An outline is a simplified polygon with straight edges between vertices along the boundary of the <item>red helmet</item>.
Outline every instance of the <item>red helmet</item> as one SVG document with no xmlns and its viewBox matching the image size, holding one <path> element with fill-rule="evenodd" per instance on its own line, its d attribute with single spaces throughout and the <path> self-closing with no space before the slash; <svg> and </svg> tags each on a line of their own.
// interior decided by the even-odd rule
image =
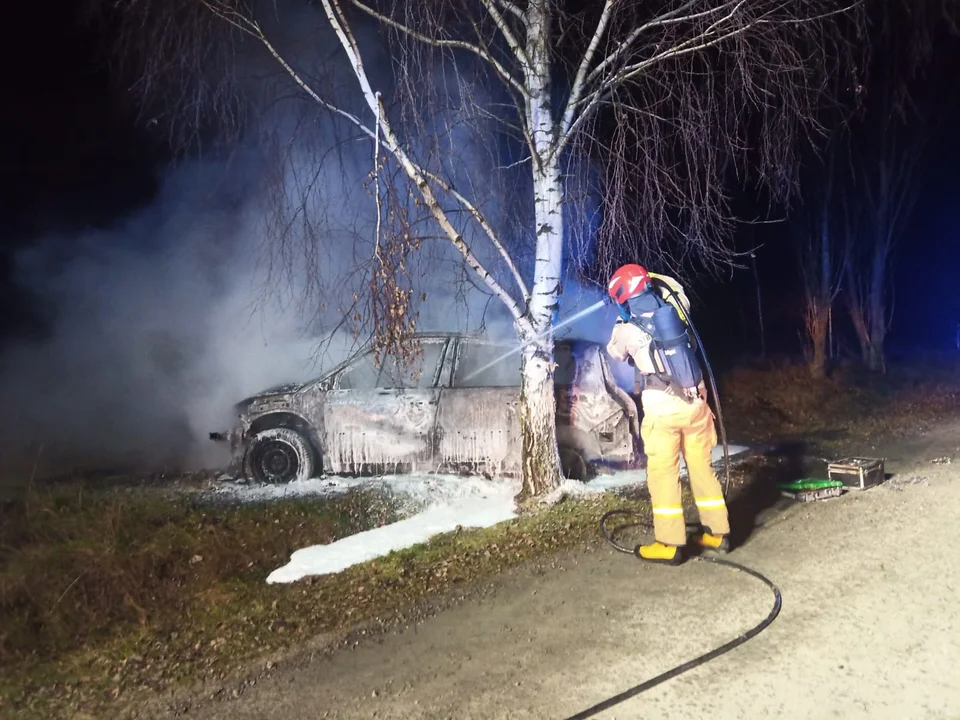
<svg viewBox="0 0 960 720">
<path fill-rule="evenodd" d="M 616 303 L 621 304 L 641 294 L 650 283 L 650 276 L 645 268 L 636 264 L 628 264 L 619 268 L 612 276 L 608 283 L 608 292 L 610 296 Z"/>
</svg>

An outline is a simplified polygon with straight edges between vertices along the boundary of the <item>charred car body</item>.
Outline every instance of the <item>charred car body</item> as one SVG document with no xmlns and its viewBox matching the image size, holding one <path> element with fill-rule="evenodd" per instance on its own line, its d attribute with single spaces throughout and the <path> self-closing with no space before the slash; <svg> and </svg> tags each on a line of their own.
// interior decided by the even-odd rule
<svg viewBox="0 0 960 720">
<path fill-rule="evenodd" d="M 227 433 L 211 433 L 212 439 L 231 443 L 234 465 L 248 479 L 278 484 L 325 474 L 359 474 L 414 471 L 481 472 L 493 475 L 515 475 L 520 471 L 520 429 L 518 414 L 520 391 L 519 355 L 496 362 L 510 347 L 476 336 L 440 334 L 417 336 L 422 355 L 396 373 L 376 364 L 373 350 L 360 353 L 313 382 L 270 388 L 235 405 L 240 423 Z M 558 439 L 565 474 L 571 478 L 586 479 L 590 464 L 632 461 L 639 432 L 639 417 L 636 402 L 617 385 L 601 345 L 592 342 L 566 339 L 556 341 L 555 376 Z"/>
</svg>

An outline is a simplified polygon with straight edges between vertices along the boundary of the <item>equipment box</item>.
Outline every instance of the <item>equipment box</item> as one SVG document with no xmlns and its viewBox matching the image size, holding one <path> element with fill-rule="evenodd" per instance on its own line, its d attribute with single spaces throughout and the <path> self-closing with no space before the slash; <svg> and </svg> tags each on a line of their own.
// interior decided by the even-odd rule
<svg viewBox="0 0 960 720">
<path fill-rule="evenodd" d="M 828 477 L 832 480 L 843 482 L 844 487 L 860 489 L 865 489 L 882 483 L 885 478 L 884 464 L 882 459 L 853 457 L 854 458 L 846 458 L 828 465 Z"/>
</svg>

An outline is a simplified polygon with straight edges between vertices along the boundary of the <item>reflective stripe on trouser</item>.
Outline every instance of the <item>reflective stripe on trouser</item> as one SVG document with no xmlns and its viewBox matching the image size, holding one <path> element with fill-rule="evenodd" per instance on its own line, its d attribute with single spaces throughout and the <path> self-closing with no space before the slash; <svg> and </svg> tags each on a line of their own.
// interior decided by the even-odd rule
<svg viewBox="0 0 960 720">
<path fill-rule="evenodd" d="M 729 522 L 721 486 L 713 469 L 711 453 L 717 441 L 713 415 L 705 401 L 691 404 L 672 404 L 667 408 L 651 408 L 652 412 L 645 413 L 641 426 L 641 435 L 647 460 L 647 481 L 652 500 L 655 537 L 660 543 L 683 546 L 686 542 L 686 527 L 683 515 L 679 474 L 681 451 L 685 460 L 701 523 L 714 533 L 720 535 L 729 533 Z"/>
</svg>

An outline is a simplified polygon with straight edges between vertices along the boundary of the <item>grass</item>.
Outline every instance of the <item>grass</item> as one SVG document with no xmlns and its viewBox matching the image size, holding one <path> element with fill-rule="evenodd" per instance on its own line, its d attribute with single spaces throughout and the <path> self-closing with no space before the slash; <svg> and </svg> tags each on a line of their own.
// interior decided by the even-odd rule
<svg viewBox="0 0 960 720">
<path fill-rule="evenodd" d="M 232 508 L 196 507 L 185 501 L 74 487 L 33 490 L 21 500 L 5 503 L 0 514 L 0 694 L 0 701 L 9 704 L 14 696 L 37 686 L 80 678 L 125 676 L 117 664 L 145 652 L 157 638 L 173 642 L 173 651 L 190 654 L 186 645 L 191 629 L 198 630 L 189 642 L 209 645 L 213 631 L 232 612 L 243 618 L 242 606 L 251 598 L 247 590 L 263 587 L 264 572 L 285 562 L 293 548 L 338 538 L 396 519 L 389 504 L 356 492 L 334 502 L 312 501 Z M 192 650 L 208 661 L 216 653 Z"/>
<path fill-rule="evenodd" d="M 362 490 L 332 499 L 304 499 L 245 506 L 204 505 L 175 494 L 111 487 L 96 483 L 34 489 L 0 506 L 0 716 L 36 718 L 118 715 L 124 704 L 186 681 L 222 680 L 251 660 L 288 648 L 309 637 L 353 627 L 359 622 L 384 620 L 440 592 L 484 578 L 552 552 L 596 540 L 598 518 L 609 508 L 626 505 L 649 512 L 643 492 L 628 499 L 611 494 L 564 502 L 488 529 L 453 532 L 339 573 L 285 585 L 266 585 L 265 575 L 286 562 L 294 549 L 333 540 L 396 520 L 398 509 L 389 497 Z M 794 438 L 808 444 L 812 452 L 856 452 L 889 438 L 922 430 L 954 411 L 960 392 L 955 366 L 896 367 L 880 380 L 841 367 L 830 379 L 812 383 L 800 367 L 782 366 L 739 370 L 726 376 L 721 389 L 730 441 L 751 443 Z M 740 467 L 733 491 L 769 476 L 771 469 L 757 462 Z"/>
<path fill-rule="evenodd" d="M 4 507 L 0 546 L 0 715 L 51 718 L 65 712 L 99 712 L 106 704 L 185 680 L 219 679 L 241 664 L 309 636 L 384 617 L 440 589 L 494 574 L 538 554 L 578 544 L 595 534 L 599 515 L 615 503 L 613 498 L 566 504 L 489 529 L 448 533 L 426 543 L 333 575 L 313 578 L 291 585 L 265 585 L 265 575 L 286 561 L 295 548 L 333 540 L 394 519 L 392 505 L 369 493 L 354 493 L 342 499 L 285 501 L 268 505 L 233 507 L 192 507 L 183 501 L 122 498 L 103 491 L 93 495 L 60 489 L 38 494 Z"/>
<path fill-rule="evenodd" d="M 255 578 L 262 567 L 285 558 L 292 547 L 330 541 L 396 519 L 389 504 L 372 502 L 370 497 L 358 492 L 332 503 L 319 501 L 230 508 L 198 507 L 165 499 L 147 499 L 75 488 L 32 492 L 21 501 L 6 504 L 0 529 L 0 551 L 4 560 L 0 581 L 0 603 L 6 620 L 0 630 L 0 664 L 39 662 L 111 637 L 124 627 L 152 625 L 161 631 L 176 625 L 182 612 L 189 612 L 218 583 L 243 583 Z"/>
</svg>

